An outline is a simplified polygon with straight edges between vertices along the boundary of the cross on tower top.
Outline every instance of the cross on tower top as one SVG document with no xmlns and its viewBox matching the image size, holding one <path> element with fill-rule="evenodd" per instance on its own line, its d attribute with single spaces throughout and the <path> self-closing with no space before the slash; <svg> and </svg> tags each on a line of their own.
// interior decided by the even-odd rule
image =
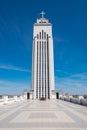
<svg viewBox="0 0 87 130">
<path fill-rule="evenodd" d="M 40 14 L 42 15 L 42 17 L 43 19 L 45 14 L 46 14 L 43 10 Z"/>
</svg>

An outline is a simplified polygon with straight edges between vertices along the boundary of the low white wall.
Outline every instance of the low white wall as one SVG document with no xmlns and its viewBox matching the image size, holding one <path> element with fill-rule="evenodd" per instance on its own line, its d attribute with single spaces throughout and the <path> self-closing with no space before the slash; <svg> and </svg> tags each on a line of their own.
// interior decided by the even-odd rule
<svg viewBox="0 0 87 130">
<path fill-rule="evenodd" d="M 80 104 L 80 99 L 76 98 L 71 98 L 70 101 L 74 103 Z"/>
<path fill-rule="evenodd" d="M 87 99 L 81 99 L 81 103 L 82 105 L 86 105 L 87 107 Z"/>
<path fill-rule="evenodd" d="M 71 96 L 70 97 L 62 96 L 61 95 L 60 99 L 66 101 L 78 104 L 87 106 L 87 99 L 84 99 L 83 96 L 79 96 L 78 98 L 75 98 Z"/>
<path fill-rule="evenodd" d="M 70 101 L 70 98 L 69 97 L 65 97 L 64 100 L 66 101 Z"/>
<path fill-rule="evenodd" d="M 13 96 L 12 98 L 8 98 L 8 96 L 2 96 L 2 99 L 0 99 L 0 105 L 2 105 L 12 103 L 19 101 L 25 100 L 23 96 L 17 97 L 19 96 Z"/>
<path fill-rule="evenodd" d="M 54 94 L 53 96 L 52 94 L 52 99 L 56 99 L 56 94 Z"/>
</svg>

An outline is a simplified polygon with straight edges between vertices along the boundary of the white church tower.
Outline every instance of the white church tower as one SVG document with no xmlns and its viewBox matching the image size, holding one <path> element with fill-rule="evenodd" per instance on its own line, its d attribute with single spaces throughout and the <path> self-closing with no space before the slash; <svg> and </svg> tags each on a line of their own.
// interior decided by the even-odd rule
<svg viewBox="0 0 87 130">
<path fill-rule="evenodd" d="M 53 48 L 53 44 L 52 29 L 52 25 L 53 24 L 49 23 L 48 19 L 44 18 L 44 14 L 46 14 L 42 11 L 41 15 L 43 16 L 39 19 L 37 19 L 37 21 L 34 25 L 33 36 L 33 40 L 32 57 L 32 82 L 33 98 L 36 99 L 42 99 L 40 98 L 52 99 L 52 93 L 55 88 L 54 81 L 54 63 Z"/>
</svg>

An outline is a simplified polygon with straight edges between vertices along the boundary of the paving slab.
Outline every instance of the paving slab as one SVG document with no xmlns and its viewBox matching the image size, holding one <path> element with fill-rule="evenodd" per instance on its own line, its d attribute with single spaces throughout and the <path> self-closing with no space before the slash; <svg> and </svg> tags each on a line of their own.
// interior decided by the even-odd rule
<svg viewBox="0 0 87 130">
<path fill-rule="evenodd" d="M 1 111 L 0 118 L 0 130 L 87 130 L 87 107 L 72 103 L 59 100 L 48 100 L 44 101 L 36 100 L 26 100 L 28 101 L 17 102 L 13 104 L 5 105 L 0 107 L 0 113 Z"/>
</svg>

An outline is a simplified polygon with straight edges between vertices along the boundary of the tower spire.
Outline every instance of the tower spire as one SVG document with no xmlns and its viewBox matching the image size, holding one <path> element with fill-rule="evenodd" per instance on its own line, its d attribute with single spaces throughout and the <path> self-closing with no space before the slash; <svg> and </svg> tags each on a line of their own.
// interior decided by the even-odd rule
<svg viewBox="0 0 87 130">
<path fill-rule="evenodd" d="M 46 14 L 43 10 L 40 14 L 42 15 L 42 17 L 43 19 L 45 14 Z"/>
</svg>

